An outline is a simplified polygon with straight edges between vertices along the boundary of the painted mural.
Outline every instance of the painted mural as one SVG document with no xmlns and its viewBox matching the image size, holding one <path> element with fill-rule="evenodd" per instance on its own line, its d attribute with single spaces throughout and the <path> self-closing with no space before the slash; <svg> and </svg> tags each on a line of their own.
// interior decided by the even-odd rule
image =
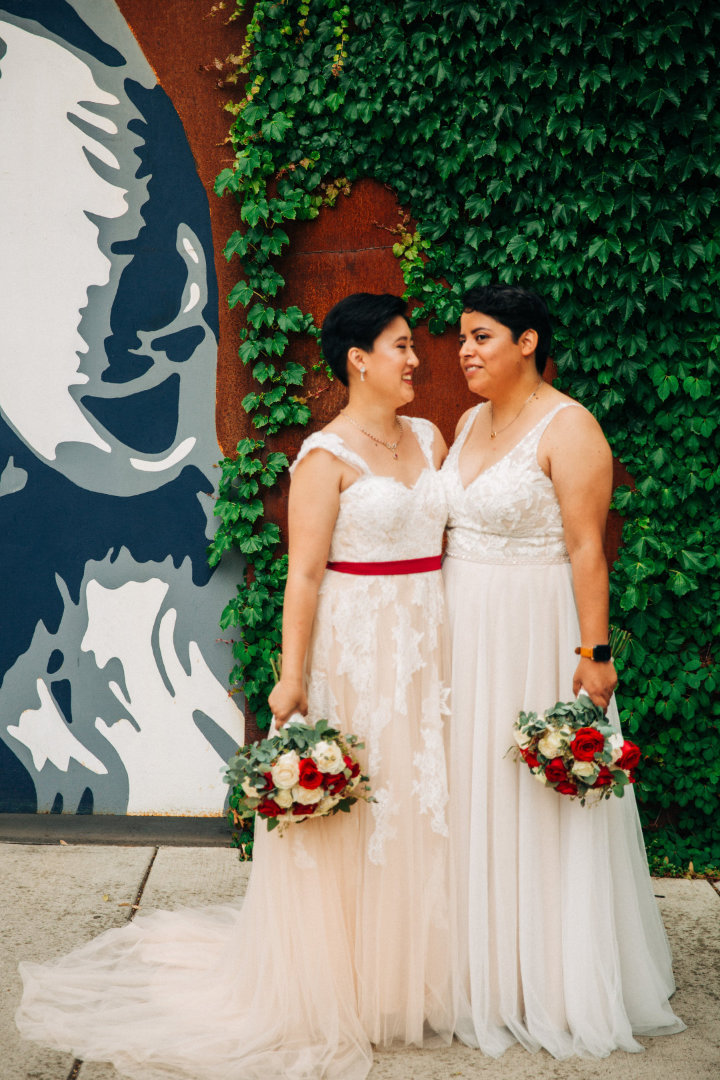
<svg viewBox="0 0 720 1080">
<path fill-rule="evenodd" d="M 113 0 L 0 0 L 0 612 L 0 811 L 194 814 L 221 813 L 225 791 L 220 767 L 243 737 L 243 714 L 227 693 L 228 649 L 218 641 L 218 616 L 240 572 L 230 561 L 211 575 L 204 552 L 213 528 L 214 463 L 219 457 L 214 421 L 217 342 L 217 286 L 213 269 L 208 204 L 180 121 Z"/>
</svg>

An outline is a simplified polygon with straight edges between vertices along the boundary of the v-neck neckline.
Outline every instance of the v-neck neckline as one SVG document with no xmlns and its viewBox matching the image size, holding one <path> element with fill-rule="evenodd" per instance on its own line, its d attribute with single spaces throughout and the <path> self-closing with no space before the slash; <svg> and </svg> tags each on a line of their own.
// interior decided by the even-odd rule
<svg viewBox="0 0 720 1080">
<path fill-rule="evenodd" d="M 496 468 L 519 448 L 537 429 L 546 418 L 551 416 L 558 409 L 564 406 L 564 403 L 560 403 L 539 419 L 531 429 L 498 459 L 475 475 L 465 486 L 463 483 L 460 468 L 460 461 L 461 455 L 471 431 L 481 410 L 486 403 L 482 403 L 477 406 L 473 416 L 469 418 L 468 422 L 461 436 L 461 440 L 457 452 L 455 464 L 459 485 L 465 494 L 480 478 Z"/>
</svg>

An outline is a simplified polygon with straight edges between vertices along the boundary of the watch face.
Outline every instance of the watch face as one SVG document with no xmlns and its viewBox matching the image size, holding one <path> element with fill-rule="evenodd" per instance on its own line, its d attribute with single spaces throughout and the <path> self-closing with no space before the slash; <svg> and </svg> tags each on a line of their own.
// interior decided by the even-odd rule
<svg viewBox="0 0 720 1080">
<path fill-rule="evenodd" d="M 593 660 L 600 662 L 606 662 L 611 660 L 611 649 L 609 645 L 596 645 L 593 649 Z"/>
</svg>

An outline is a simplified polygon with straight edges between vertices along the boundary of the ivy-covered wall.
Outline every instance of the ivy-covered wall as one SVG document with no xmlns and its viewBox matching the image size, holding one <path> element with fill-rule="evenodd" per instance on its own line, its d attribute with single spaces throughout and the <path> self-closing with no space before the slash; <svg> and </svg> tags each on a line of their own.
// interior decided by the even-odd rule
<svg viewBox="0 0 720 1080">
<path fill-rule="evenodd" d="M 720 126 L 715 58 L 720 40 L 720 9 L 697 0 L 609 0 L 599 5 L 576 0 L 486 0 L 480 3 L 364 0 L 319 2 L 257 0 L 238 28 L 237 58 L 245 83 L 232 108 L 235 162 L 219 174 L 216 189 L 238 199 L 240 221 L 225 250 L 241 275 L 229 302 L 246 308 L 240 356 L 256 383 L 242 403 L 256 431 L 225 464 L 218 510 L 222 523 L 211 552 L 212 563 L 236 546 L 248 557 L 249 571 L 222 619 L 236 630 L 235 671 L 261 724 L 268 721 L 265 698 L 271 678 L 269 659 L 279 640 L 279 606 L 285 568 L 277 526 L 266 518 L 263 494 L 286 469 L 276 438 L 285 428 L 310 423 L 312 401 L 306 393 L 309 365 L 288 359 L 287 348 L 297 333 L 316 334 L 313 314 L 284 301 L 280 258 L 289 250 L 293 221 L 311 219 L 339 198 L 347 183 L 366 176 L 390 186 L 411 218 L 399 219 L 396 250 L 417 318 L 439 335 L 458 319 L 463 288 L 495 280 L 527 283 L 546 295 L 554 315 L 558 385 L 591 408 L 636 483 L 619 488 L 614 501 L 624 516 L 624 545 L 612 573 L 613 621 L 633 635 L 622 661 L 620 701 L 625 726 L 645 747 L 642 810 L 647 827 L 681 857 L 720 861 L 715 827 L 720 787 L 718 661 L 720 614 L 717 547 L 719 462 L 717 385 Z"/>
</svg>

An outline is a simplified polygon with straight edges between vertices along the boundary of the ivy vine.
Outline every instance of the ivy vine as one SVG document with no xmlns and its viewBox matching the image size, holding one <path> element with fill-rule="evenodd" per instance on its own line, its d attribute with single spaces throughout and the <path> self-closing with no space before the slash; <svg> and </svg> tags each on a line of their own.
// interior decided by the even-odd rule
<svg viewBox="0 0 720 1080">
<path fill-rule="evenodd" d="M 242 402 L 261 438 L 241 441 L 236 459 L 225 459 L 211 563 L 233 544 L 247 557 L 246 576 L 222 617 L 238 631 L 232 679 L 241 685 L 261 727 L 266 725 L 271 654 L 278 648 L 281 597 L 286 569 L 277 528 L 265 520 L 260 490 L 277 482 L 288 461 L 265 442 L 287 426 L 309 423 L 302 364 L 282 361 L 291 333 L 318 333 L 310 315 L 276 302 L 285 282 L 275 262 L 289 244 L 285 221 L 312 218 L 355 178 L 371 177 L 392 186 L 406 212 L 395 247 L 416 319 L 428 319 L 431 332 L 440 333 L 458 320 L 463 289 L 492 281 L 530 283 L 547 297 L 554 315 L 558 385 L 592 409 L 637 484 L 617 490 L 614 503 L 624 516 L 623 546 L 611 576 L 613 620 L 631 631 L 618 693 L 624 724 L 645 748 L 644 789 L 639 792 L 644 821 L 676 856 L 720 862 L 720 846 L 713 823 L 720 793 L 718 636 L 720 629 L 720 578 L 718 574 L 720 406 L 717 401 L 720 243 L 720 113 L 714 60 L 720 40 L 720 9 L 696 0 L 608 0 L 601 6 L 578 0 L 503 0 L 422 2 L 256 0 L 239 57 L 245 96 L 231 107 L 235 164 L 216 179 L 217 194 L 231 193 L 239 202 L 241 225 L 224 250 L 243 270 L 229 303 L 246 308 L 239 359 L 250 365 L 257 387 Z"/>
</svg>

